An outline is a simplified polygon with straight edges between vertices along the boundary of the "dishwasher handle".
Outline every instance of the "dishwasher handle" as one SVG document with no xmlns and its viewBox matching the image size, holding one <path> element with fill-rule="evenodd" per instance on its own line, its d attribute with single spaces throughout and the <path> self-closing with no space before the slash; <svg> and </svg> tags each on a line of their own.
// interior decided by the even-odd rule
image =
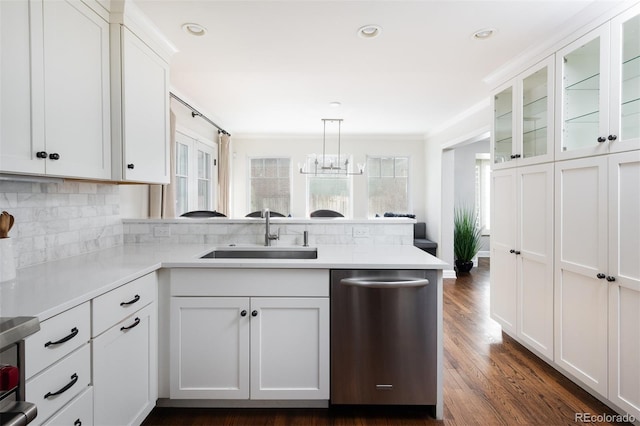
<svg viewBox="0 0 640 426">
<path fill-rule="evenodd" d="M 362 277 L 358 278 L 345 278 L 340 280 L 340 284 L 345 285 L 373 288 L 397 288 L 420 287 L 428 285 L 429 281 L 423 278 L 397 277 Z"/>
</svg>

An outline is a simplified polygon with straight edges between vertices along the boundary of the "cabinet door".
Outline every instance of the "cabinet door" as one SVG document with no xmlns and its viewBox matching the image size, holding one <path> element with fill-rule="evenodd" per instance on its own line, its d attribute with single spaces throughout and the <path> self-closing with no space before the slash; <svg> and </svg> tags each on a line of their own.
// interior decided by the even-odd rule
<svg viewBox="0 0 640 426">
<path fill-rule="evenodd" d="M 516 257 L 514 253 L 516 246 L 516 220 L 517 216 L 516 205 L 516 169 L 493 171 L 491 178 L 492 219 L 491 228 L 491 260 L 490 279 L 491 283 L 490 292 L 490 307 L 491 317 L 499 323 L 505 331 L 516 332 L 516 308 L 517 304 L 516 291 Z"/>
<path fill-rule="evenodd" d="M 251 298 L 251 399 L 329 399 L 329 298 Z"/>
<path fill-rule="evenodd" d="M 94 420 L 95 425 L 125 425 L 140 424 L 151 411 L 155 405 L 157 398 L 157 306 L 153 302 L 93 340 Z"/>
<path fill-rule="evenodd" d="M 520 108 L 520 149 L 516 154 L 521 155 L 517 160 L 518 166 L 543 162 L 552 160 L 554 156 L 554 74 L 554 55 L 529 70 L 519 82 L 519 93 L 521 97 Z"/>
<path fill-rule="evenodd" d="M 611 126 L 610 134 L 615 135 L 616 139 L 610 142 L 610 151 L 615 152 L 636 149 L 640 149 L 640 42 L 640 4 L 611 20 L 611 46 L 611 114 L 610 118 Z"/>
<path fill-rule="evenodd" d="M 124 27 L 121 27 L 122 35 L 121 45 L 122 53 L 122 131 L 124 155 L 123 162 L 125 180 L 158 183 L 169 183 L 169 87 L 169 66 L 141 40 Z"/>
<path fill-rule="evenodd" d="M 79 0 L 34 2 L 42 6 L 43 69 L 33 72 L 43 72 L 44 90 L 43 94 L 45 143 L 49 158 L 46 162 L 46 173 L 54 175 L 104 179 L 111 178 L 109 70 L 109 27 L 107 22 Z"/>
<path fill-rule="evenodd" d="M 560 97 L 557 110 L 556 149 L 556 159 L 566 159 L 600 154 L 608 152 L 609 118 L 609 24 L 607 23 L 567 46 L 556 54 L 557 85 Z"/>
<path fill-rule="evenodd" d="M 609 296 L 609 399 L 635 417 L 640 419 L 640 351 L 640 261 L 640 192 L 638 188 L 640 183 L 640 151 L 611 155 L 609 159 L 609 274 L 616 279 L 611 284 Z"/>
<path fill-rule="evenodd" d="M 31 40 L 30 3 L 25 1 L 0 1 L 0 171 L 43 174 L 45 170 L 45 160 L 36 158 L 36 152 L 44 150 L 44 138 L 33 138 L 31 126 L 31 58 L 30 54 Z"/>
<path fill-rule="evenodd" d="M 553 163 L 519 168 L 517 173 L 518 195 L 518 250 L 521 253 L 515 256 L 517 264 L 518 306 L 517 335 L 548 359 L 553 360 L 553 202 L 553 186 L 554 170 Z"/>
<path fill-rule="evenodd" d="M 510 83 L 496 92 L 492 98 L 492 105 L 494 114 L 492 124 L 491 141 L 492 167 L 496 169 L 515 166 L 515 161 L 514 153 L 516 150 L 514 137 L 517 132 L 516 127 L 514 83 Z"/>
<path fill-rule="evenodd" d="M 607 395 L 607 282 L 604 278 L 607 270 L 607 156 L 589 158 L 556 163 L 555 224 L 556 234 L 555 257 L 555 362 L 579 380 L 602 395 Z"/>
<path fill-rule="evenodd" d="M 249 399 L 249 320 L 249 298 L 199 297 L 172 297 L 170 304 L 171 315 L 170 346 L 170 399 Z"/>
</svg>

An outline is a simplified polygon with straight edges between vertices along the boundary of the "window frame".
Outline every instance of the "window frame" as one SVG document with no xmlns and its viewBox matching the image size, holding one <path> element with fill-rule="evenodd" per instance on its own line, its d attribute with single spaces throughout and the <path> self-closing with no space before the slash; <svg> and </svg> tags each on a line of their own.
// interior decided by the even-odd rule
<svg viewBox="0 0 640 426">
<path fill-rule="evenodd" d="M 202 210 L 214 210 L 217 208 L 218 176 L 218 167 L 217 163 L 218 157 L 218 144 L 185 129 L 176 128 L 175 145 L 175 152 L 174 159 L 176 166 L 175 176 L 178 176 L 177 163 L 178 165 L 178 144 L 186 145 L 188 148 L 188 158 L 187 165 L 188 169 L 187 180 L 187 211 Z M 210 172 L 209 205 L 205 207 L 198 206 L 198 184 L 199 180 L 198 171 L 198 150 L 207 153 L 211 155 Z M 176 184 L 175 200 L 176 216 L 186 213 L 178 211 L 177 201 L 179 196 L 178 191 L 180 187 Z"/>
<path fill-rule="evenodd" d="M 247 157 L 247 165 L 246 180 L 247 184 L 246 197 L 246 209 L 248 213 L 253 212 L 251 204 L 252 192 L 252 168 L 251 164 L 253 160 L 260 159 L 264 160 L 271 159 L 285 159 L 289 160 L 289 168 L 288 172 L 289 184 L 289 210 L 293 209 L 293 198 L 292 194 L 293 190 L 293 159 L 289 156 L 279 156 L 275 155 L 269 156 L 253 156 Z M 286 215 L 291 214 L 291 211 L 287 212 L 278 212 Z M 269 209 L 273 209 L 270 206 Z"/>
<path fill-rule="evenodd" d="M 369 173 L 370 169 L 369 164 L 369 159 L 385 159 L 394 158 L 394 169 L 395 167 L 395 159 L 407 159 L 407 165 L 407 213 L 413 213 L 412 179 L 412 157 L 409 155 L 366 155 L 366 192 L 367 214 L 367 218 L 374 218 L 378 212 L 370 212 L 369 209 L 370 185 L 369 181 L 370 177 Z M 379 213 L 384 215 L 384 212 Z"/>
<path fill-rule="evenodd" d="M 323 154 L 308 154 L 306 157 L 306 163 L 308 172 L 305 176 L 305 217 L 310 217 L 311 212 L 310 203 L 310 184 L 311 178 L 334 179 L 339 178 L 348 180 L 348 212 L 341 212 L 345 218 L 352 218 L 354 209 L 353 179 L 353 175 L 349 174 L 333 173 L 310 173 L 314 170 L 313 165 L 316 159 L 322 164 Z M 353 164 L 353 159 L 351 154 L 346 154 L 340 153 L 340 160 L 349 159 L 349 164 Z M 334 155 L 324 154 L 325 159 L 332 157 L 336 158 L 337 154 Z"/>
</svg>

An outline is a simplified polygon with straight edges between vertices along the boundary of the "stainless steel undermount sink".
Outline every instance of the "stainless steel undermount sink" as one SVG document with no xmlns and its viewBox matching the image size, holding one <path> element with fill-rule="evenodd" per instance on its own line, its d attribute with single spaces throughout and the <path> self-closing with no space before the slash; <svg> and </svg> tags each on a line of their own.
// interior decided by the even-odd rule
<svg viewBox="0 0 640 426">
<path fill-rule="evenodd" d="M 218 248 L 200 257 L 202 259 L 317 259 L 317 248 L 312 248 L 302 247 L 298 248 L 294 247 L 227 247 L 223 248 Z"/>
</svg>

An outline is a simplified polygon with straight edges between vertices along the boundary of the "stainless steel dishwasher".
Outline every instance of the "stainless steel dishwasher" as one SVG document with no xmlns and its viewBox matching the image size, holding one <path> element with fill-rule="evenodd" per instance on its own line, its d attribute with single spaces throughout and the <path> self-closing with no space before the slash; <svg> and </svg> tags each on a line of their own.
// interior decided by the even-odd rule
<svg viewBox="0 0 640 426">
<path fill-rule="evenodd" d="M 394 405 L 436 405 L 437 391 L 437 271 L 419 270 L 331 270 L 331 404 Z"/>
</svg>

